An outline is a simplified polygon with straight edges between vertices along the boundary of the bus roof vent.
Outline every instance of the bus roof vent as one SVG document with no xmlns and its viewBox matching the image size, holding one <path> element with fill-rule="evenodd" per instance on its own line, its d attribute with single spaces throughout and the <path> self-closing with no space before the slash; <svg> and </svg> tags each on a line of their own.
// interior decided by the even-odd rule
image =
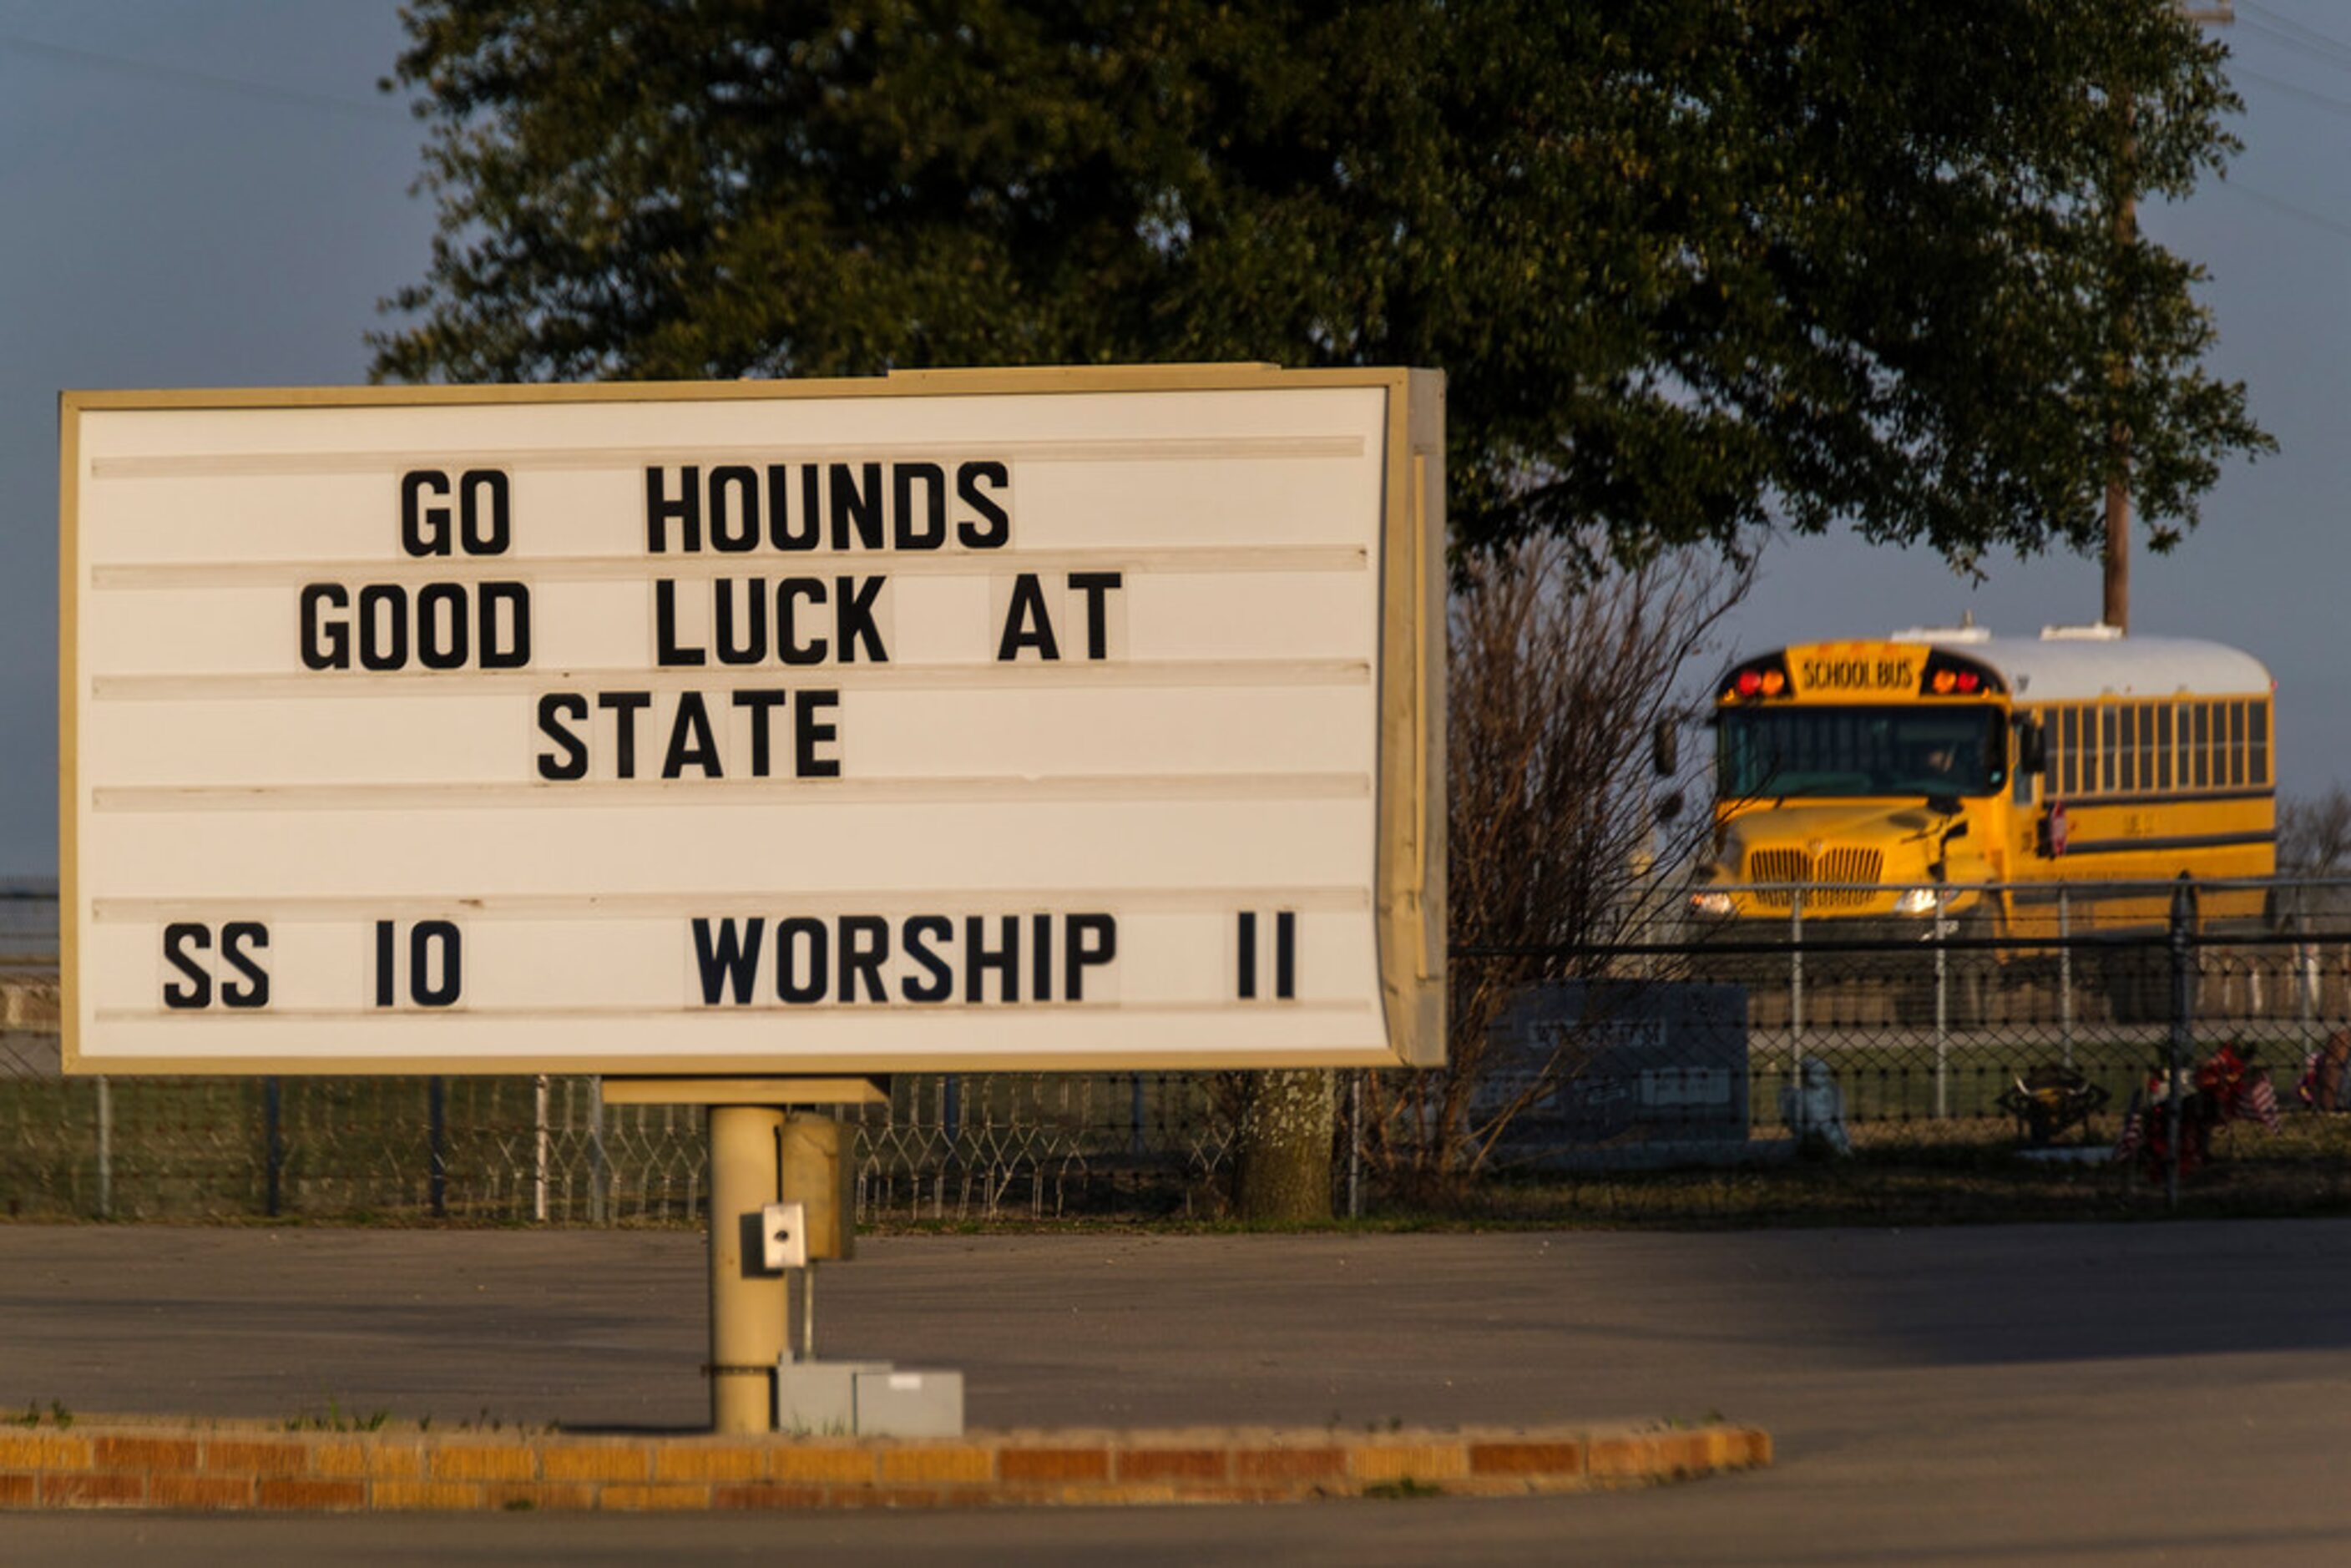
<svg viewBox="0 0 2351 1568">
<path fill-rule="evenodd" d="M 2078 626 L 2044 626 L 2040 634 L 2043 641 L 2085 641 L 2105 642 L 2121 640 L 2124 636 L 2123 628 L 2104 622 Z"/>
<path fill-rule="evenodd" d="M 1899 643 L 1949 643 L 1970 644 L 1987 643 L 1992 638 L 1989 629 L 1976 626 L 1970 622 L 1954 627 L 1913 627 L 1894 632 L 1888 640 Z"/>
</svg>

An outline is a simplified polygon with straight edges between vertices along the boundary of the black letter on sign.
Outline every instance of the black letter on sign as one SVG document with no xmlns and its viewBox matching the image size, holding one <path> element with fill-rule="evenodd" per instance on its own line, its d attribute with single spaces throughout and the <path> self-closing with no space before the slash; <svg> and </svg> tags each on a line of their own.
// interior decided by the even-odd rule
<svg viewBox="0 0 2351 1568">
<path fill-rule="evenodd" d="M 818 918 L 799 916 L 785 918 L 778 923 L 777 986 L 778 998 L 787 1003 L 813 1003 L 824 1000 L 830 982 L 830 938 L 828 926 Z M 806 980 L 799 977 L 802 970 L 795 956 L 796 950 L 804 946 L 807 952 Z"/>
<path fill-rule="evenodd" d="M 795 716 L 795 776 L 804 778 L 838 778 L 841 766 L 839 757 L 818 758 L 816 747 L 837 740 L 838 725 L 818 722 L 818 712 L 837 710 L 841 699 L 837 689 L 819 688 L 800 691 Z"/>
<path fill-rule="evenodd" d="M 893 473 L 894 507 L 894 545 L 898 550 L 929 550 L 943 548 L 946 535 L 946 476 L 940 465 L 924 461 L 896 465 Z M 919 512 L 914 493 L 918 481 L 924 495 Z"/>
<path fill-rule="evenodd" d="M 889 663 L 889 656 L 882 642 L 872 605 L 887 580 L 883 575 L 864 578 L 843 577 L 835 579 L 837 638 L 835 653 L 841 663 L 857 662 L 859 643 L 862 643 L 872 663 Z"/>
<path fill-rule="evenodd" d="M 645 470 L 647 551 L 659 554 L 669 549 L 667 523 L 674 520 L 679 524 L 682 551 L 695 552 L 701 549 L 701 481 L 699 466 L 688 465 L 681 469 L 681 495 L 673 500 L 666 492 L 666 469 L 650 466 Z"/>
<path fill-rule="evenodd" d="M 1052 661 L 1060 657 L 1039 575 L 1022 572 L 1017 576 L 997 656 L 999 662 L 1014 662 L 1022 648 L 1035 647 L 1044 660 Z"/>
<path fill-rule="evenodd" d="M 410 989 L 412 998 L 419 1006 L 432 1008 L 446 1007 L 455 1003 L 462 993 L 462 936 L 455 924 L 442 919 L 419 922 L 412 930 L 410 947 Z M 440 977 L 437 986 L 427 979 L 434 967 L 436 947 Z"/>
<path fill-rule="evenodd" d="M 586 778 L 590 758 L 586 745 L 565 726 L 565 718 L 584 723 L 590 714 L 587 698 L 578 694 L 559 692 L 542 695 L 537 706 L 539 730 L 562 749 L 562 758 L 543 750 L 536 759 L 538 775 L 551 781 L 571 781 Z"/>
<path fill-rule="evenodd" d="M 616 691 L 598 693 L 598 706 L 615 712 L 617 758 L 616 776 L 621 779 L 635 778 L 635 713 L 651 706 L 651 693 Z"/>
<path fill-rule="evenodd" d="M 176 1009 L 193 1009 L 209 1007 L 212 998 L 212 980 L 209 969 L 188 954 L 191 945 L 198 953 L 211 949 L 211 933 L 208 927 L 199 923 L 179 922 L 166 925 L 163 934 L 163 956 L 185 977 L 186 984 L 168 983 L 162 991 L 165 1006 Z"/>
<path fill-rule="evenodd" d="M 434 583 L 422 587 L 416 595 L 417 656 L 425 668 L 440 670 L 462 668 L 469 658 L 469 608 L 465 588 L 455 583 Z"/>
<path fill-rule="evenodd" d="M 301 652 L 303 664 L 313 672 L 350 667 L 350 634 L 349 624 L 341 620 L 321 621 L 320 606 L 340 610 L 349 607 L 349 592 L 340 585 L 333 583 L 305 584 L 299 593 Z"/>
<path fill-rule="evenodd" d="M 885 507 L 882 465 L 870 461 L 853 471 L 850 465 L 835 462 L 828 466 L 832 549 L 840 552 L 852 549 L 852 533 L 856 547 L 879 550 L 888 547 L 883 517 Z"/>
<path fill-rule="evenodd" d="M 1110 964 L 1117 956 L 1117 928 L 1115 916 L 1109 914 L 1079 914 L 1067 916 L 1065 931 L 1065 1000 L 1082 1001 L 1084 973 L 1088 967 Z"/>
<path fill-rule="evenodd" d="M 726 465 L 714 470 L 710 482 L 710 530 L 713 546 L 722 552 L 739 553 L 756 549 L 761 533 L 758 476 L 755 470 L 746 465 Z M 730 507 L 727 491 L 734 490 L 736 498 Z"/>
<path fill-rule="evenodd" d="M 656 643 L 656 662 L 661 666 L 699 666 L 705 663 L 705 651 L 698 647 L 680 648 L 677 638 L 675 597 L 676 584 L 674 580 L 661 579 L 654 581 Z"/>
<path fill-rule="evenodd" d="M 396 584 L 372 584 L 360 589 L 357 616 L 361 666 L 371 671 L 398 670 L 406 664 L 408 656 L 409 604 L 406 590 Z M 378 612 L 388 609 L 388 615 Z"/>
<path fill-rule="evenodd" d="M 390 1008 L 396 1002 L 395 976 L 396 966 L 394 942 L 395 922 L 389 920 L 378 920 L 374 928 L 375 986 L 373 1004 L 379 1008 Z"/>
<path fill-rule="evenodd" d="M 889 923 L 879 915 L 843 915 L 840 922 L 841 947 L 837 992 L 840 1002 L 853 1003 L 862 999 L 883 1003 L 888 999 L 881 971 L 889 953 Z"/>
<path fill-rule="evenodd" d="M 528 589 L 519 581 L 486 581 L 480 587 L 479 664 L 484 669 L 518 668 L 528 664 L 530 657 L 530 622 Z M 501 605 L 510 612 L 506 620 L 507 634 L 501 638 L 499 611 Z"/>
<path fill-rule="evenodd" d="M 510 542 L 510 517 L 508 479 L 503 471 L 492 469 L 467 470 L 460 478 L 462 542 L 465 552 L 470 555 L 496 555 L 505 553 Z M 486 491 L 488 501 L 486 524 L 482 517 L 476 497 Z"/>
<path fill-rule="evenodd" d="M 908 957 L 922 967 L 928 978 L 919 980 L 910 974 L 901 981 L 902 993 L 907 1001 L 916 1003 L 939 1003 L 950 1000 L 953 991 L 953 970 L 931 945 L 935 942 L 952 942 L 954 930 L 952 920 L 941 915 L 910 916 L 904 924 L 902 940 Z"/>
<path fill-rule="evenodd" d="M 742 922 L 730 918 L 716 923 L 714 940 L 714 922 L 698 916 L 693 922 L 695 956 L 705 1005 L 716 1005 L 727 998 L 726 993 L 731 989 L 733 1002 L 747 1005 L 751 999 L 766 925 L 763 918 Z"/>
<path fill-rule="evenodd" d="M 751 710 L 751 777 L 767 778 L 771 774 L 771 743 L 770 722 L 774 710 L 785 705 L 788 698 L 787 691 L 772 689 L 737 689 L 732 695 L 732 706 Z"/>
<path fill-rule="evenodd" d="M 1017 915 L 1006 915 L 999 919 L 1003 946 L 993 951 L 986 946 L 986 917 L 976 915 L 966 917 L 965 1000 L 970 1004 L 986 1001 L 983 971 L 993 967 L 1000 977 L 1001 1000 L 1009 1004 L 1019 1001 L 1019 922 Z"/>
<path fill-rule="evenodd" d="M 799 635 L 795 601 L 805 601 L 813 606 L 824 603 L 826 591 L 822 579 L 792 576 L 780 580 L 777 591 L 777 644 L 779 660 L 788 666 L 820 664 L 826 658 L 827 641 L 820 637 L 804 642 Z"/>
<path fill-rule="evenodd" d="M 957 469 L 957 494 L 984 520 L 977 525 L 967 518 L 957 525 L 958 540 L 966 549 L 979 549 L 1001 548 L 1008 542 L 1008 513 L 994 498 L 983 493 L 984 486 L 999 489 L 1008 485 L 1008 468 L 1001 462 L 985 461 L 962 463 Z"/>
<path fill-rule="evenodd" d="M 705 779 L 723 778 L 723 768 L 717 754 L 717 746 L 702 694 L 690 690 L 681 693 L 661 774 L 665 780 L 681 778 L 687 768 L 697 768 Z"/>
<path fill-rule="evenodd" d="M 1295 911 L 1280 911 L 1275 917 L 1274 991 L 1276 998 L 1290 999 L 1295 997 Z M 1258 994 L 1258 922 L 1256 913 L 1246 911 L 1238 914 L 1237 993 L 1241 999 L 1255 999 Z"/>
<path fill-rule="evenodd" d="M 768 649 L 768 606 L 766 580 L 760 578 L 740 579 L 720 578 L 713 581 L 715 645 L 721 664 L 747 665 L 764 662 Z M 745 589 L 743 611 L 737 612 L 737 588 Z M 738 612 L 744 622 L 743 635 L 737 636 Z"/>
<path fill-rule="evenodd" d="M 248 950 L 255 947 L 266 949 L 270 938 L 266 926 L 257 922 L 231 922 L 222 928 L 222 954 L 245 979 L 243 984 L 233 982 L 223 984 L 220 998 L 226 1007 L 237 1009 L 259 1009 L 266 1006 L 269 998 L 269 976 Z"/>
<path fill-rule="evenodd" d="M 426 493 L 445 498 L 451 491 L 447 476 L 442 471 L 420 470 L 403 474 L 401 487 L 401 538 L 403 549 L 412 557 L 448 556 L 452 551 L 448 510 L 445 506 L 423 507 L 420 497 Z"/>
<path fill-rule="evenodd" d="M 1087 606 L 1088 658 L 1095 662 L 1108 657 L 1107 620 L 1105 600 L 1106 592 L 1122 588 L 1122 574 L 1115 572 L 1083 572 L 1070 574 L 1069 584 L 1085 595 Z"/>
</svg>

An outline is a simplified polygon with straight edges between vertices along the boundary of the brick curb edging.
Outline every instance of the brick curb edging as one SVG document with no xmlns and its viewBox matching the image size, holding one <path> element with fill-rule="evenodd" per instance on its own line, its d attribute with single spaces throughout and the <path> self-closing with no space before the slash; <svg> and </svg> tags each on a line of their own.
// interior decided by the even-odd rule
<svg viewBox="0 0 2351 1568">
<path fill-rule="evenodd" d="M 81 1420 L 66 1429 L 0 1427 L 0 1511 L 101 1508 L 164 1511 L 673 1511 L 1272 1501 L 1374 1495 L 1525 1495 L 1640 1485 L 1771 1463 L 1768 1434 L 1743 1427 L 1395 1429 L 1356 1435 L 1330 1427 L 974 1432 L 960 1439 L 738 1438 L 460 1432 L 298 1433 L 256 1424 Z"/>
</svg>

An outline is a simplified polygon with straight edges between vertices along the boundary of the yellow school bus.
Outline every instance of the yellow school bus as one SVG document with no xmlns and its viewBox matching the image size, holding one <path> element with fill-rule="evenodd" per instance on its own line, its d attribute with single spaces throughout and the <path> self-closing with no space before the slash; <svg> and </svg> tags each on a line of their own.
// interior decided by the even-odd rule
<svg viewBox="0 0 2351 1568">
<path fill-rule="evenodd" d="M 1975 627 L 1907 630 L 1883 640 L 1802 643 L 1740 661 L 1715 688 L 1717 786 L 1712 854 L 1699 866 L 1690 909 L 1698 917 L 1788 919 L 1799 898 L 1804 919 L 1915 923 L 1925 936 L 1939 909 L 1967 936 L 2050 931 L 2061 889 L 2083 927 L 2160 919 L 2169 900 L 2149 885 L 2189 874 L 2197 879 L 2265 879 L 2275 871 L 2273 681 L 2258 659 L 2216 643 L 2126 636 L 2100 625 L 2001 639 Z M 2204 920 L 2259 915 L 2259 889 L 2208 893 L 2199 909 Z"/>
</svg>

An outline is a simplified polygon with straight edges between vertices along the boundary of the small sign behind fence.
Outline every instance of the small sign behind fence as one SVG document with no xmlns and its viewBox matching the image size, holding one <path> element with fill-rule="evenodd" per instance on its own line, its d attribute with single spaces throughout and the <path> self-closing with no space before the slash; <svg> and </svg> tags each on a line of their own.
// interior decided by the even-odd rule
<svg viewBox="0 0 2351 1568">
<path fill-rule="evenodd" d="M 1738 985 L 1569 980 L 1540 983 L 1519 992 L 1492 1027 L 1490 1064 L 1476 1113 L 1489 1117 L 1523 1101 L 1499 1149 L 1503 1164 L 1574 1163 L 1595 1145 L 1651 1145 L 1659 1151 L 1744 1142 L 1749 1134 L 1750 1091 L 1746 988 Z"/>
</svg>

